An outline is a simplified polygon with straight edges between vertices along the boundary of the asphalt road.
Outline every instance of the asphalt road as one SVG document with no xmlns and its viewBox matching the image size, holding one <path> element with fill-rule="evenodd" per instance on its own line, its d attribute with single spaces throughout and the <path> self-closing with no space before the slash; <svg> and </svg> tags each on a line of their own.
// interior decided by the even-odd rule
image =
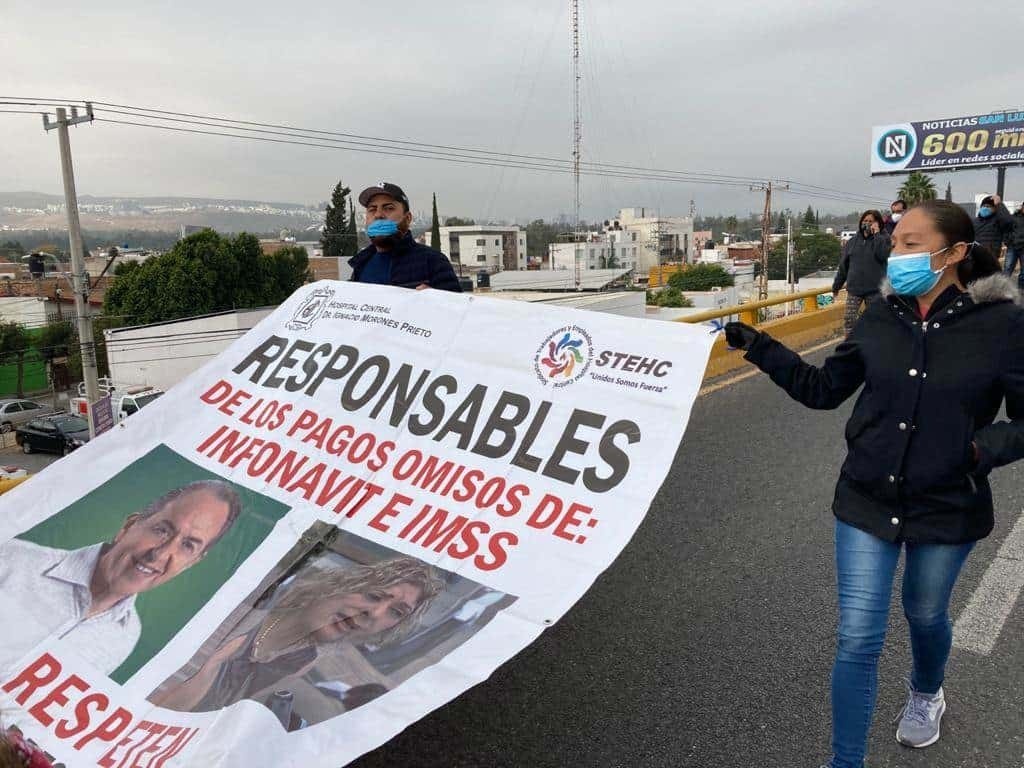
<svg viewBox="0 0 1024 768">
<path fill-rule="evenodd" d="M 842 429 L 851 404 L 834 413 L 806 411 L 759 375 L 700 398 L 669 476 L 631 544 L 575 608 L 531 646 L 477 686 L 352 765 L 359 768 L 596 767 L 615 766 L 816 768 L 827 759 L 830 723 L 828 689 L 835 625 L 830 500 L 843 452 Z M 910 653 L 896 589 L 880 676 L 880 693 L 868 760 L 870 767 L 1013 768 L 1024 766 L 1024 610 L 1014 609 L 991 656 L 979 656 L 954 649 L 946 680 L 948 710 L 940 743 L 924 751 L 910 751 L 894 743 L 892 720 L 902 706 Z M 1015 469 L 1002 469 L 992 477 L 1000 518 L 995 533 L 973 552 L 954 598 L 954 617 L 961 611 L 1024 504 L 1024 482 Z"/>
</svg>

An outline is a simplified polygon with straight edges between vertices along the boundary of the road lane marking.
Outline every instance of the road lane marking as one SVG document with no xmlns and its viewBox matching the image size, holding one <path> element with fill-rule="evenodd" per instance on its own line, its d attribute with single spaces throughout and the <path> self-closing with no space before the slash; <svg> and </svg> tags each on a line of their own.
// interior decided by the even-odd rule
<svg viewBox="0 0 1024 768">
<path fill-rule="evenodd" d="M 993 650 L 1004 626 L 1017 601 L 1024 586 L 1024 514 L 1022 514 L 999 550 L 954 626 L 954 646 L 980 655 L 989 655 Z"/>
</svg>

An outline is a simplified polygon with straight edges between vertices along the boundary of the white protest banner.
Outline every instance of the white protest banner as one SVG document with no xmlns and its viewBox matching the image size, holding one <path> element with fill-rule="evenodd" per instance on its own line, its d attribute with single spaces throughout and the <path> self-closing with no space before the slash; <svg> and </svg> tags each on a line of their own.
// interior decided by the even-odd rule
<svg viewBox="0 0 1024 768">
<path fill-rule="evenodd" d="M 346 764 L 485 678 L 566 612 L 615 558 L 643 519 L 682 438 L 714 338 L 706 329 L 489 298 L 322 281 L 305 287 L 212 362 L 115 428 L 0 498 L 0 713 L 68 766 L 132 767 L 289 765 L 331 768 Z"/>
</svg>

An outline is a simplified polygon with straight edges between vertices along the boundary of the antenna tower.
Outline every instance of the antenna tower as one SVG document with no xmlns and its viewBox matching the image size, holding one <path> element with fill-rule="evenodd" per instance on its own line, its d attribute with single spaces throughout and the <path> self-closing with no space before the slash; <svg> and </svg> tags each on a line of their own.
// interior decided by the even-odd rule
<svg viewBox="0 0 1024 768">
<path fill-rule="evenodd" d="M 579 0 L 570 0 L 570 19 L 572 43 L 573 83 L 574 107 L 573 150 L 574 197 L 574 213 L 573 228 L 575 279 L 576 287 L 579 291 L 581 284 L 581 257 L 579 251 L 579 244 L 581 239 L 580 224 L 581 196 L 580 171 L 582 131 L 581 126 L 582 120 L 580 91 L 581 83 L 580 60 Z"/>
</svg>

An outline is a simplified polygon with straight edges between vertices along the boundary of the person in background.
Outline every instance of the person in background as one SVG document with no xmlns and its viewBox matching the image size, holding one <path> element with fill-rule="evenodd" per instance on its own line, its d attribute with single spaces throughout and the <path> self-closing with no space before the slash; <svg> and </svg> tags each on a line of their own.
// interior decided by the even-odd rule
<svg viewBox="0 0 1024 768">
<path fill-rule="evenodd" d="M 877 696 L 879 659 L 884 644 L 894 579 L 901 552 L 906 552 L 901 601 L 909 626 L 913 661 L 907 701 L 896 729 L 896 739 L 907 747 L 924 748 L 939 740 L 941 719 L 947 707 L 943 686 L 952 640 L 949 600 L 962 567 L 975 543 L 991 533 L 994 523 L 992 491 L 987 477 L 993 469 L 1024 458 L 1024 310 L 1015 303 L 1018 292 L 989 251 L 976 243 L 972 219 L 954 203 L 931 200 L 911 208 L 895 229 L 884 300 L 872 302 L 856 327 L 819 369 L 768 335 L 739 322 L 725 325 L 729 346 L 746 350 L 746 357 L 798 402 L 815 409 L 834 409 L 861 389 L 845 430 L 847 453 L 834 494 L 835 556 L 839 612 L 838 643 L 832 675 L 832 768 L 863 768 L 869 730 Z M 995 422 L 1004 401 L 1008 420 Z"/>
<path fill-rule="evenodd" d="M 1024 293 L 1024 203 L 1012 214 L 1013 228 L 1007 239 L 1007 247 L 1005 259 L 1005 271 L 1007 275 L 1012 275 L 1015 265 L 1020 261 L 1021 267 L 1018 278 L 1018 287 Z"/>
<path fill-rule="evenodd" d="M 837 274 L 832 287 L 833 297 L 846 285 L 847 295 L 844 322 L 845 333 L 849 335 L 860 314 L 862 305 L 877 297 L 886 266 L 890 248 L 890 241 L 884 230 L 884 223 L 881 213 L 876 210 L 869 210 L 862 214 L 857 235 L 848 240 L 844 247 Z"/>
<path fill-rule="evenodd" d="M 899 221 L 905 213 L 908 207 L 906 202 L 902 199 L 898 199 L 891 204 L 890 209 L 890 213 L 885 222 L 885 231 L 887 235 L 891 236 L 895 228 Z"/>
<path fill-rule="evenodd" d="M 353 270 L 351 281 L 419 289 L 432 288 L 461 293 L 461 286 L 447 257 L 439 251 L 415 241 L 410 232 L 412 217 L 408 198 L 399 186 L 382 181 L 377 185 L 364 189 L 357 200 L 365 209 L 365 222 L 371 243 L 348 261 Z"/>
<path fill-rule="evenodd" d="M 1014 224 L 1012 217 L 999 195 L 986 196 L 981 202 L 974 221 L 975 239 L 998 260 L 1004 242 L 1012 232 Z"/>
</svg>

